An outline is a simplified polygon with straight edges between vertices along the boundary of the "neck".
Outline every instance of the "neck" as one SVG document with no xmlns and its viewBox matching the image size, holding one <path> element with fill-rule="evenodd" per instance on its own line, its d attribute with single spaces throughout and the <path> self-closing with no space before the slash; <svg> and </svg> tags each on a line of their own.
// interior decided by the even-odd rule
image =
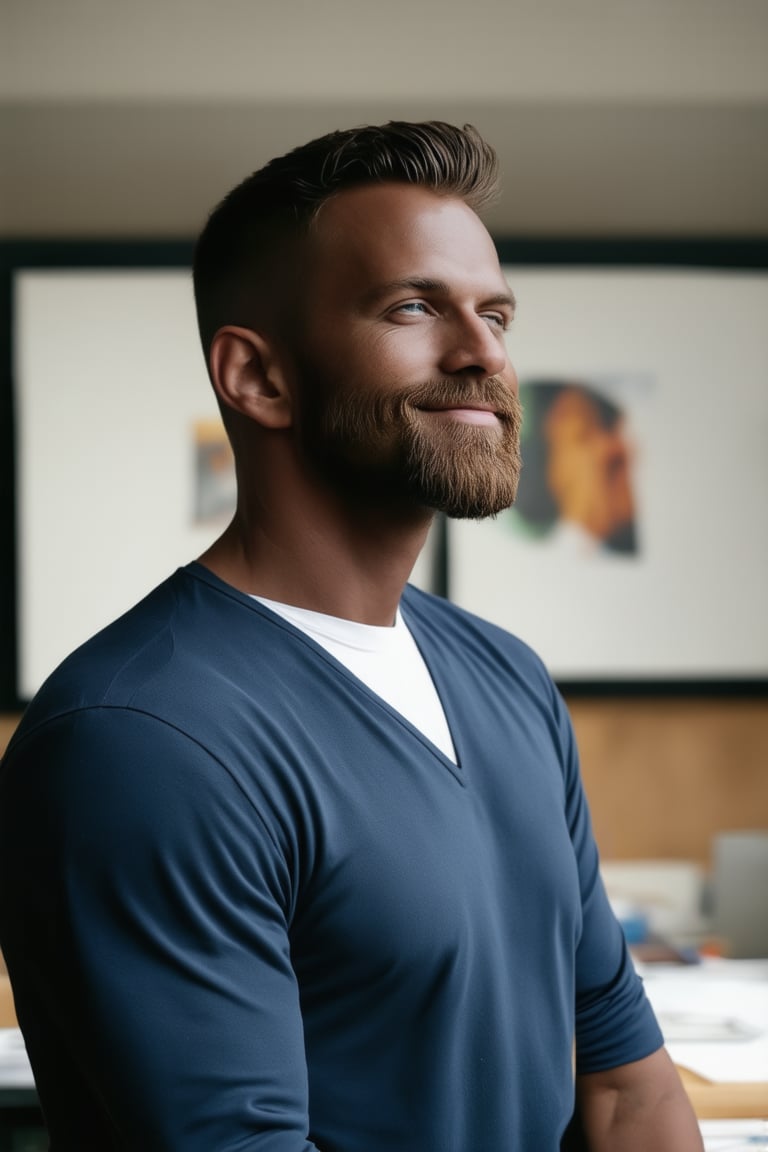
<svg viewBox="0 0 768 1152">
<path fill-rule="evenodd" d="M 244 592 L 365 624 L 391 626 L 404 587 L 426 539 L 433 514 L 428 510 L 362 509 L 327 498 L 322 492 L 302 493 L 302 500 L 271 499 L 262 487 L 258 498 L 250 501 L 241 495 L 236 516 L 220 538 L 201 556 L 199 561 L 228 583 Z"/>
</svg>

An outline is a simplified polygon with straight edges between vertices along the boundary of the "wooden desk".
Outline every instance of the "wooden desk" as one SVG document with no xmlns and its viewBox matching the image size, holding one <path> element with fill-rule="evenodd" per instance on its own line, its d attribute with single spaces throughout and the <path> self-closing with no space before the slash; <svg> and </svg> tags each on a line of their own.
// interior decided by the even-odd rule
<svg viewBox="0 0 768 1152">
<path fill-rule="evenodd" d="M 738 1083 L 716 1083 L 707 1080 L 684 1068 L 678 1069 L 698 1119 L 743 1118 L 768 1119 L 768 1082 Z"/>
<path fill-rule="evenodd" d="M 0 971 L 0 1028 L 16 1028 L 17 1024 L 11 988 L 9 980 L 6 974 Z"/>
<path fill-rule="evenodd" d="M 768 1029 L 768 960 L 706 960 L 700 965 L 640 965 L 646 991 L 667 1037 L 670 1054 L 677 1065 L 698 1119 L 768 1119 L 768 1051 L 764 1039 Z M 719 1038 L 717 1026 L 711 1031 L 709 1018 L 716 1023 L 734 1021 L 752 1024 L 761 1034 L 752 1038 Z M 734 1073 L 737 1079 L 720 1079 Z M 702 1032 L 696 1037 L 698 1020 Z"/>
</svg>

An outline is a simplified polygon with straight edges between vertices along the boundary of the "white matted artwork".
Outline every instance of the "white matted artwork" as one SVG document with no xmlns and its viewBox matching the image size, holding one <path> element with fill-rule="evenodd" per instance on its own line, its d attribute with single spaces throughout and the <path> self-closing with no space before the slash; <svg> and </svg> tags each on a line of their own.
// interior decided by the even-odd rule
<svg viewBox="0 0 768 1152">
<path fill-rule="evenodd" d="M 537 650 L 560 681 L 762 679 L 768 676 L 768 517 L 763 510 L 768 492 L 768 276 L 762 271 L 658 268 L 506 267 L 505 272 L 519 303 L 509 341 L 524 404 L 523 461 L 519 507 L 488 521 L 449 524 L 449 591 L 453 600 L 516 633 Z"/>
<path fill-rule="evenodd" d="M 190 274 L 185 270 L 47 270 L 18 271 L 14 283 L 14 369 L 16 429 L 18 543 L 17 548 L 18 694 L 27 700 L 46 676 L 67 653 L 142 596 L 174 569 L 199 554 L 216 535 L 216 526 L 195 517 L 196 427 L 219 417 L 196 332 Z"/>
<path fill-rule="evenodd" d="M 234 506 L 235 492 L 232 462 L 198 341 L 190 269 L 65 268 L 18 270 L 14 277 L 14 401 L 16 421 L 17 581 L 17 694 L 27 701 L 65 655 L 136 601 L 175 569 L 198 556 L 224 528 Z M 430 540 L 413 573 L 413 582 L 428 588 L 432 583 L 432 546 Z"/>
</svg>

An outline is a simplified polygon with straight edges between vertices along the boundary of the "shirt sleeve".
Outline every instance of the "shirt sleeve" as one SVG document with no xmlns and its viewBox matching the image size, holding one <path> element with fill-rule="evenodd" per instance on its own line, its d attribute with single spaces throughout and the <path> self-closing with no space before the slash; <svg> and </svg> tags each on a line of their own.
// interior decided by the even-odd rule
<svg viewBox="0 0 768 1152">
<path fill-rule="evenodd" d="M 0 918 L 17 997 L 17 1005 L 44 1110 L 67 1125 L 80 1104 L 63 1100 L 56 1075 L 64 1052 L 89 1102 L 105 1116 L 119 1146 L 161 1152 L 225 1152 L 310 1152 L 306 1063 L 297 985 L 291 965 L 288 938 L 291 875 L 275 834 L 223 766 L 189 737 L 151 716 L 121 708 L 96 708 L 49 723 L 20 742 L 3 772 L 0 800 Z M 84 1141 L 61 1146 L 92 1147 Z"/>
<path fill-rule="evenodd" d="M 582 929 L 576 955 L 575 1018 L 576 1068 L 578 1073 L 598 1072 L 644 1058 L 662 1046 L 663 1037 L 626 945 L 625 937 L 609 903 L 600 874 L 598 849 L 593 834 L 588 806 L 581 778 L 574 734 L 564 705 L 558 697 L 559 730 L 565 774 L 567 818 L 578 867 L 582 912 Z"/>
</svg>

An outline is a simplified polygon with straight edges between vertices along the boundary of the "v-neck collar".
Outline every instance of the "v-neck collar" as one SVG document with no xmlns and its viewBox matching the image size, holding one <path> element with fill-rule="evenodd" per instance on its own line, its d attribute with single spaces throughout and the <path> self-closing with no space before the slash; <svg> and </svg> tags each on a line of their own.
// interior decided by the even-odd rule
<svg viewBox="0 0 768 1152">
<path fill-rule="evenodd" d="M 456 713 L 452 705 L 450 695 L 445 688 L 447 681 L 440 673 L 439 662 L 422 640 L 429 639 L 409 609 L 404 596 L 400 605 L 403 618 L 415 641 L 432 679 L 445 715 L 457 759 L 456 764 L 414 724 L 307 633 L 254 597 L 228 584 L 198 561 L 187 564 L 185 571 L 192 577 L 203 581 L 216 590 L 228 594 L 294 637 L 365 695 L 371 701 L 393 718 L 421 743 L 464 788 L 467 784 L 463 742 L 458 729 Z"/>
</svg>

